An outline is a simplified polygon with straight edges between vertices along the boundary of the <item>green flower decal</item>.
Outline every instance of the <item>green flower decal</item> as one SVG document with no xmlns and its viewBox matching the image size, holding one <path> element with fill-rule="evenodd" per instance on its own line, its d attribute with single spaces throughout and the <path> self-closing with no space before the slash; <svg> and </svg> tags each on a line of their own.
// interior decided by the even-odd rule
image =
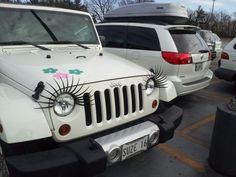
<svg viewBox="0 0 236 177">
<path fill-rule="evenodd" d="M 74 70 L 69 70 L 69 74 L 80 75 L 82 72 L 83 74 L 83 71 L 76 69 L 72 69 Z"/>
<path fill-rule="evenodd" d="M 43 72 L 46 74 L 55 73 L 59 70 L 58 69 L 52 68 L 45 68 L 47 69 L 43 69 Z"/>
</svg>

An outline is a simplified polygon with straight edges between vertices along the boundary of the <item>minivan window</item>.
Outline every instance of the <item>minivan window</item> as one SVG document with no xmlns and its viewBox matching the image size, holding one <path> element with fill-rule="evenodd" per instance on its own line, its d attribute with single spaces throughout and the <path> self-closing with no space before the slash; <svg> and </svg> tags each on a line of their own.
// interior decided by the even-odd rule
<svg viewBox="0 0 236 177">
<path fill-rule="evenodd" d="M 200 51 L 207 51 L 209 50 L 205 42 L 196 31 L 186 30 L 170 30 L 170 33 L 175 43 L 178 50 L 178 52 L 182 53 L 186 53 L 195 54 L 200 53 Z"/>
<path fill-rule="evenodd" d="M 97 26 L 97 30 L 99 34 L 99 36 L 101 36 L 105 37 L 105 38 L 102 44 L 104 46 L 102 47 L 119 48 L 125 48 L 126 34 L 126 27 L 124 26 Z"/>
<path fill-rule="evenodd" d="M 236 50 L 236 45 L 235 43 L 233 48 Z"/>
<path fill-rule="evenodd" d="M 135 27 L 132 26 L 128 27 L 127 48 L 132 49 L 147 50 L 151 50 L 160 51 L 160 46 L 158 37 L 156 32 L 154 29 L 142 27 Z"/>
</svg>

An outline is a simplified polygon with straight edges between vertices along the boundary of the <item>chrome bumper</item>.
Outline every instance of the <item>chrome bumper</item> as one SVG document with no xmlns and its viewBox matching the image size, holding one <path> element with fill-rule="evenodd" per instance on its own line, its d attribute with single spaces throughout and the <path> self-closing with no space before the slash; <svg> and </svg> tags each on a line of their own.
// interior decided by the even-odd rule
<svg viewBox="0 0 236 177">
<path fill-rule="evenodd" d="M 101 145 L 101 146 L 106 153 L 108 157 L 108 164 L 111 163 L 109 164 L 119 161 L 121 157 L 122 146 L 125 144 L 129 143 L 144 137 L 147 136 L 148 138 L 147 148 L 152 146 L 158 142 L 159 138 L 160 131 L 159 127 L 155 124 L 149 121 L 147 121 L 131 127 L 130 127 L 114 133 L 95 139 L 96 142 Z M 118 157 L 114 160 L 109 159 L 109 156 L 115 149 L 117 153 L 120 153 L 119 157 Z"/>
</svg>

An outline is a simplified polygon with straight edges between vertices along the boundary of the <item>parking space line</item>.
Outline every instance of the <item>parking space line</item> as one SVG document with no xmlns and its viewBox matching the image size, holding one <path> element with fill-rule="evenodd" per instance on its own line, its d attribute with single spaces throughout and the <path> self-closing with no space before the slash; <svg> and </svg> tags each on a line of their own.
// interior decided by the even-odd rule
<svg viewBox="0 0 236 177">
<path fill-rule="evenodd" d="M 167 144 L 160 144 L 156 147 L 158 148 L 165 152 L 171 156 L 177 159 L 187 165 L 191 167 L 197 171 L 200 172 L 204 172 L 205 170 L 204 164 L 202 164 L 196 161 L 189 156 L 183 153 L 183 152 L 176 149 Z"/>
<path fill-rule="evenodd" d="M 206 125 L 215 120 L 215 114 L 210 114 L 212 115 L 209 115 L 194 123 L 188 126 L 177 131 L 176 132 L 177 135 L 182 137 L 188 140 L 193 142 L 193 143 L 201 145 L 209 149 L 208 144 L 207 144 L 203 141 L 197 139 L 189 135 L 189 134 L 192 130 L 200 128 Z"/>
<path fill-rule="evenodd" d="M 209 145 L 205 142 L 201 140 L 197 139 L 196 138 L 191 136 L 187 134 L 178 134 L 177 132 L 177 134 L 185 139 L 194 143 L 195 144 L 201 145 L 202 146 L 206 148 L 209 148 Z"/>
<path fill-rule="evenodd" d="M 215 120 L 215 114 L 210 114 L 212 115 L 209 115 L 199 120 L 200 121 L 195 122 L 188 126 L 179 130 L 178 133 L 182 134 L 186 134 L 190 132 L 191 130 L 195 129 L 200 128 L 205 125 Z"/>
</svg>

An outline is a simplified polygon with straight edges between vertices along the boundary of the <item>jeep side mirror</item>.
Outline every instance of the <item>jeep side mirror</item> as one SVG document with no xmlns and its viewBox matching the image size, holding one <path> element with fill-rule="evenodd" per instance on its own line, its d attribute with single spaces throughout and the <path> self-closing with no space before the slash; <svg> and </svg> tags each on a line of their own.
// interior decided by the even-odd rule
<svg viewBox="0 0 236 177">
<path fill-rule="evenodd" d="M 102 44 L 102 46 L 104 46 L 106 41 L 106 40 L 105 36 L 99 36 L 100 40 Z"/>
</svg>

